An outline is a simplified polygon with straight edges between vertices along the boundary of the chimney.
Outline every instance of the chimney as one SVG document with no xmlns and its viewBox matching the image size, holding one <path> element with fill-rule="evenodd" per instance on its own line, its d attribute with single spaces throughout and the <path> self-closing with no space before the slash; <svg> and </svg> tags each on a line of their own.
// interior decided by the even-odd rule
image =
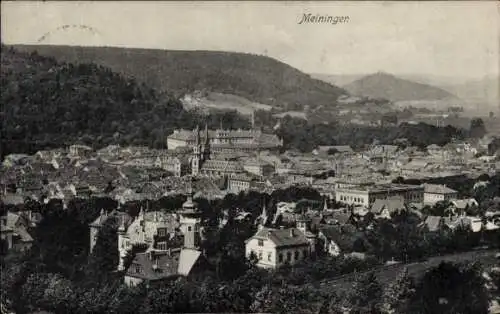
<svg viewBox="0 0 500 314">
<path fill-rule="evenodd" d="M 290 236 L 293 237 L 295 236 L 295 232 L 294 228 L 291 228 L 290 231 Z"/>
</svg>

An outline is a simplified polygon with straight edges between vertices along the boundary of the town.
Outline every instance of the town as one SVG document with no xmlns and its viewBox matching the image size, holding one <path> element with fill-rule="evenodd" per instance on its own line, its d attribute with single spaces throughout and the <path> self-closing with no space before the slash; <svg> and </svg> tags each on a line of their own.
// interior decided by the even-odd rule
<svg viewBox="0 0 500 314">
<path fill-rule="evenodd" d="M 294 151 L 281 152 L 283 141 L 273 134 L 267 134 L 258 129 L 242 130 L 210 129 L 206 126 L 192 130 L 175 130 L 166 140 L 168 149 L 162 150 L 141 147 L 112 145 L 96 150 L 84 145 L 72 145 L 66 148 L 38 151 L 34 155 L 12 154 L 5 157 L 2 169 L 2 239 L 4 251 L 28 251 L 35 240 L 33 230 L 42 222 L 47 210 L 75 211 L 75 200 L 93 206 L 87 214 L 92 220 L 86 227 L 89 256 L 99 249 L 103 228 L 114 234 L 113 250 L 117 251 L 114 268 L 127 286 L 149 284 L 202 274 L 214 266 L 209 242 L 222 241 L 222 234 L 238 228 L 246 230 L 246 238 L 236 242 L 244 253 L 243 259 L 254 261 L 255 267 L 273 270 L 327 257 L 340 257 L 365 261 L 374 255 L 387 263 L 407 263 L 430 253 L 425 248 L 411 247 L 401 250 L 384 248 L 369 237 L 386 223 L 398 230 L 397 219 L 403 219 L 401 224 L 411 223 L 416 236 L 431 237 L 459 234 L 475 241 L 468 246 L 497 245 L 500 233 L 499 152 L 487 148 L 493 139 L 486 136 L 480 140 L 456 141 L 441 147 L 432 144 L 424 150 L 411 146 L 383 145 L 373 144 L 357 151 L 348 146 L 320 146 L 309 153 Z M 441 242 L 442 247 L 432 248 L 445 252 L 461 251 L 449 243 Z M 208 211 L 199 207 L 197 199 L 219 206 Z M 251 204 L 222 202 L 236 198 L 254 200 Z"/>
<path fill-rule="evenodd" d="M 500 75 L 498 71 L 498 3 L 485 1 L 473 5 L 430 3 L 371 3 L 367 6 L 327 2 L 288 3 L 266 2 L 245 3 L 175 2 L 2 2 L 0 132 L 0 312 L 8 314 L 110 313 L 123 314 L 177 313 L 429 314 L 500 314 Z"/>
</svg>

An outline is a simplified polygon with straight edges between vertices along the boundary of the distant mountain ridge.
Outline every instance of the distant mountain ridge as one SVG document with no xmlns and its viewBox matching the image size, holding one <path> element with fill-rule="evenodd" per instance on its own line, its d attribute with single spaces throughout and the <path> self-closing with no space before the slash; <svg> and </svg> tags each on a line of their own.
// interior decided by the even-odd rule
<svg viewBox="0 0 500 314">
<path fill-rule="evenodd" d="M 231 52 L 197 51 L 182 51 L 126 48 L 104 47 L 51 46 L 43 45 L 14 45 L 15 49 L 25 52 L 37 51 L 41 55 L 53 57 L 59 61 L 78 63 L 87 63 L 91 62 L 108 67 L 114 71 L 133 77 L 160 91 L 170 93 L 178 97 L 197 90 L 203 90 L 240 96 L 252 101 L 287 110 L 287 105 L 333 106 L 339 96 L 347 92 L 343 89 L 313 78 L 306 74 L 286 64 L 271 58 L 263 56 Z"/>
<path fill-rule="evenodd" d="M 371 74 L 358 79 L 344 86 L 343 87 L 350 93 L 354 95 L 388 99 L 394 102 L 401 101 L 436 100 L 458 99 L 456 96 L 440 88 L 426 84 L 414 82 L 409 80 L 403 79 L 390 74 L 379 72 L 380 73 Z"/>
<path fill-rule="evenodd" d="M 321 80 L 330 84 L 335 85 L 341 87 L 353 82 L 358 79 L 362 78 L 365 74 L 348 74 L 344 75 L 330 74 L 314 73 L 310 76 L 316 79 Z"/>
<path fill-rule="evenodd" d="M 453 93 L 462 99 L 473 104 L 492 106 L 495 106 L 500 109 L 500 77 L 495 77 L 491 76 L 476 80 L 471 80 L 461 84 L 449 85 L 443 85 L 442 88 Z"/>
</svg>

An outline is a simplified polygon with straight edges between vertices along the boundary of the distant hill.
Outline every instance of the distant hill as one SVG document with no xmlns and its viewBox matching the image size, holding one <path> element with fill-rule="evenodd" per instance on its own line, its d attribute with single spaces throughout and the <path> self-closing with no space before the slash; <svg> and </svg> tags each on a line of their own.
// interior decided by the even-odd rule
<svg viewBox="0 0 500 314">
<path fill-rule="evenodd" d="M 494 77 L 490 76 L 479 80 L 475 80 L 464 82 L 463 84 L 447 85 L 443 85 L 442 88 L 456 95 L 462 99 L 473 105 L 483 105 L 491 107 L 495 106 L 500 110 L 500 77 Z"/>
<path fill-rule="evenodd" d="M 441 100 L 455 100 L 458 98 L 450 93 L 442 89 L 436 87 L 399 78 L 393 75 L 384 73 L 377 73 L 375 74 L 367 75 L 344 86 L 347 91 L 354 95 L 365 96 L 376 98 L 381 98 L 390 100 L 394 102 L 403 101 Z"/>
<path fill-rule="evenodd" d="M 313 106 L 334 106 L 338 97 L 347 92 L 340 88 L 312 78 L 308 75 L 286 64 L 268 57 L 248 54 L 229 52 L 199 51 L 181 51 L 104 47 L 44 46 L 33 46 L 17 45 L 13 46 L 20 51 L 30 52 L 36 50 L 39 54 L 53 57 L 60 61 L 66 61 L 74 63 L 91 62 L 108 67 L 115 71 L 135 78 L 160 91 L 170 93 L 177 97 L 200 90 L 229 94 L 243 97 L 253 102 L 269 105 L 286 110 L 291 107 L 295 108 L 307 105 Z"/>
<path fill-rule="evenodd" d="M 315 73 L 311 74 L 311 77 L 337 86 L 344 86 L 353 82 L 363 77 L 365 75 L 361 74 L 350 74 L 344 75 L 330 74 Z"/>
<path fill-rule="evenodd" d="M 468 79 L 457 77 L 434 77 L 431 75 L 405 75 L 400 77 L 413 81 L 438 87 L 460 98 L 464 102 L 463 106 L 465 110 L 482 111 L 486 113 L 489 111 L 500 111 L 500 76 L 486 76 L 481 79 Z"/>
</svg>

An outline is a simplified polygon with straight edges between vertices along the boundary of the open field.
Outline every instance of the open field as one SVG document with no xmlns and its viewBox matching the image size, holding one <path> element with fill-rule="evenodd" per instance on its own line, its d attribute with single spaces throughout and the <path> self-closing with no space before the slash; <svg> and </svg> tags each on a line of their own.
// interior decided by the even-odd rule
<svg viewBox="0 0 500 314">
<path fill-rule="evenodd" d="M 185 97 L 183 100 L 184 109 L 188 110 L 195 107 L 202 108 L 220 110 L 235 110 L 244 115 L 251 115 L 254 111 L 259 110 L 271 111 L 272 106 L 267 105 L 251 101 L 243 97 L 227 94 L 210 92 L 204 97 L 197 98 L 191 97 Z"/>
</svg>

